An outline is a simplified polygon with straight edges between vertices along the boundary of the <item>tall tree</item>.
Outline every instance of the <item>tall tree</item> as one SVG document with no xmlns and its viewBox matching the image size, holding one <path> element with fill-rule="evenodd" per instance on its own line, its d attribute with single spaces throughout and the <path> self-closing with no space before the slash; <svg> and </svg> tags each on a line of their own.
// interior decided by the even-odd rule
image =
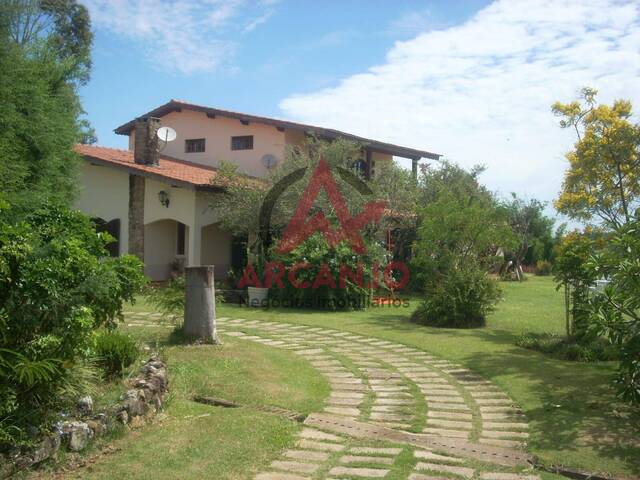
<svg viewBox="0 0 640 480">
<path fill-rule="evenodd" d="M 82 110 L 77 92 L 77 87 L 89 78 L 91 34 L 87 9 L 73 1 L 15 1 L 3 2 L 0 6 L 0 134 L 0 177 L 2 181 L 2 194 L 17 212 L 30 211 L 42 204 L 51 202 L 66 204 L 71 202 L 76 188 L 79 160 L 73 149 L 74 144 L 82 140 L 86 133 L 86 126 L 81 118 Z"/>
<path fill-rule="evenodd" d="M 629 222 L 635 209 L 640 206 L 640 159 L 638 153 L 640 146 L 640 127 L 631 122 L 632 110 L 631 102 L 626 100 L 616 100 L 611 106 L 596 103 L 597 90 L 590 88 L 583 88 L 581 99 L 567 104 L 556 102 L 552 107 L 553 112 L 561 117 L 560 126 L 564 128 L 573 128 L 577 136 L 577 141 L 572 149 L 566 156 L 570 164 L 565 176 L 561 193 L 554 206 L 561 212 L 576 220 L 590 221 L 597 220 L 610 228 L 617 228 Z"/>
</svg>

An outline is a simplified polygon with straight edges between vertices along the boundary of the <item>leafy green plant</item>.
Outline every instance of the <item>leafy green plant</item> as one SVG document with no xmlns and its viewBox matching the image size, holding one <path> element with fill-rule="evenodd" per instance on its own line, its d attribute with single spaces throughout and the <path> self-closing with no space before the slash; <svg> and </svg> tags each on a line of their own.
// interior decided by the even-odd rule
<svg viewBox="0 0 640 480">
<path fill-rule="evenodd" d="M 282 288 L 272 284 L 270 292 L 273 298 L 280 300 L 283 306 L 314 308 L 330 310 L 341 310 L 362 309 L 367 307 L 374 287 L 374 264 L 383 259 L 381 247 L 373 242 L 369 242 L 366 254 L 355 255 L 349 245 L 345 241 L 334 248 L 330 247 L 322 235 L 317 233 L 307 239 L 288 254 L 274 254 L 274 262 L 280 263 L 289 273 L 295 265 L 305 265 L 305 269 L 300 269 L 295 276 L 295 286 L 287 274 L 282 277 Z M 355 274 L 355 279 L 345 274 L 347 270 Z M 379 282 L 382 283 L 382 273 L 379 273 Z"/>
<path fill-rule="evenodd" d="M 419 210 L 419 220 L 418 237 L 414 246 L 415 255 L 411 271 L 424 291 L 424 300 L 413 316 L 414 321 L 430 325 L 457 327 L 483 326 L 487 314 L 499 299 L 499 290 L 496 282 L 487 276 L 487 272 L 495 263 L 497 257 L 493 253 L 500 246 L 507 249 L 515 245 L 516 241 L 503 209 L 499 208 L 494 196 L 477 182 L 477 176 L 483 171 L 479 169 L 467 172 L 456 165 L 445 163 L 440 169 L 427 173 L 422 180 L 424 184 L 426 206 Z"/>
<path fill-rule="evenodd" d="M 16 223 L 14 213 L 0 207 L 0 359 L 0 442 L 20 443 L 28 439 L 26 432 L 33 427 L 45 426 L 71 400 L 64 392 L 78 392 L 87 386 L 93 331 L 102 325 L 113 325 L 121 315 L 123 303 L 132 300 L 144 283 L 141 261 L 134 257 L 110 258 L 103 247 L 111 240 L 106 235 L 98 234 L 89 219 L 80 213 L 60 207 L 41 208 Z"/>
<path fill-rule="evenodd" d="M 610 342 L 602 338 L 596 338 L 590 341 L 585 341 L 579 342 L 574 338 L 568 338 L 560 335 L 549 333 L 542 333 L 524 332 L 516 340 L 516 345 L 529 349 L 552 355 L 563 360 L 583 362 L 608 361 L 616 360 L 620 358 L 620 353 L 618 348 Z"/>
<path fill-rule="evenodd" d="M 430 326 L 460 328 L 479 327 L 485 325 L 486 315 L 492 311 L 500 296 L 500 291 L 496 281 L 488 277 L 486 273 L 476 268 L 467 267 L 449 271 L 448 275 L 441 277 L 439 282 L 429 283 L 426 290 L 424 299 L 412 316 L 413 321 Z"/>
<path fill-rule="evenodd" d="M 175 321 L 180 319 L 184 316 L 185 300 L 185 276 L 178 276 L 169 280 L 166 285 L 158 286 L 149 286 L 145 292 L 146 296 L 155 307 L 167 317 Z M 224 296 L 216 288 L 215 295 L 215 300 L 217 304 L 224 302 Z"/>
<path fill-rule="evenodd" d="M 108 377 L 120 376 L 125 369 L 134 363 L 139 356 L 140 350 L 138 345 L 135 339 L 128 335 L 115 330 L 104 330 L 96 333 L 94 352 L 97 363 Z"/>
<path fill-rule="evenodd" d="M 591 328 L 596 334 L 603 335 L 612 341 L 621 350 L 621 360 L 618 379 L 622 396 L 631 403 L 640 404 L 640 210 L 638 210 L 632 220 L 612 234 L 608 239 L 606 247 L 592 257 L 586 266 L 593 270 L 594 274 L 608 279 L 609 283 L 601 293 L 592 296 L 587 308 L 592 323 Z"/>
<path fill-rule="evenodd" d="M 536 263 L 534 271 L 535 275 L 542 276 L 546 276 L 551 274 L 553 266 L 552 266 L 551 262 L 544 260 L 538 260 Z"/>
</svg>

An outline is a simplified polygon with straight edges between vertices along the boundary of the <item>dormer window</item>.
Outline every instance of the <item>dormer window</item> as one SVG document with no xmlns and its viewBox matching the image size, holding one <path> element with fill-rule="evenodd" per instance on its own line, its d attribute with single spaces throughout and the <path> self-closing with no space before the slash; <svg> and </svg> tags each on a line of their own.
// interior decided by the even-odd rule
<svg viewBox="0 0 640 480">
<path fill-rule="evenodd" d="M 253 150 L 253 135 L 247 136 L 231 136 L 231 150 Z"/>
<path fill-rule="evenodd" d="M 196 153 L 205 152 L 205 141 L 204 137 L 199 139 L 185 139 L 185 153 Z"/>
</svg>

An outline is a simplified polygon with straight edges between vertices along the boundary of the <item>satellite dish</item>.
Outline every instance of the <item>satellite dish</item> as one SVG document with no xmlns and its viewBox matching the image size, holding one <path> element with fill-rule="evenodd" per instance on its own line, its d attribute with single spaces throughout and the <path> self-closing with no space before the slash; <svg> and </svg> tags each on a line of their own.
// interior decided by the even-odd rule
<svg viewBox="0 0 640 480">
<path fill-rule="evenodd" d="M 264 166 L 268 169 L 270 169 L 276 166 L 278 162 L 277 158 L 274 155 L 270 154 L 266 154 L 262 156 L 261 160 Z"/>
<path fill-rule="evenodd" d="M 170 127 L 165 126 L 158 128 L 157 134 L 158 138 L 166 143 L 166 142 L 170 142 L 176 139 L 177 135 L 175 130 Z"/>
</svg>

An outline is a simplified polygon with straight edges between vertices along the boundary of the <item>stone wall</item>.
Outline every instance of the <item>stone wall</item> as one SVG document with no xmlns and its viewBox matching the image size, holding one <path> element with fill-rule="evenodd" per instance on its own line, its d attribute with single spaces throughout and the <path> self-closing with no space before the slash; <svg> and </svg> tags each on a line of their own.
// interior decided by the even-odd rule
<svg viewBox="0 0 640 480">
<path fill-rule="evenodd" d="M 118 404 L 100 412 L 94 411 L 92 397 L 84 397 L 78 402 L 75 413 L 68 419 L 57 424 L 53 433 L 41 440 L 34 449 L 26 453 L 19 451 L 0 457 L 0 478 L 6 478 L 21 470 L 31 467 L 55 455 L 61 447 L 76 452 L 84 450 L 91 440 L 121 425 L 137 426 L 143 423 L 162 409 L 165 396 L 168 390 L 168 378 L 166 364 L 156 357 L 151 357 L 141 368 L 139 373 L 130 383 L 131 388 L 122 395 Z"/>
</svg>

